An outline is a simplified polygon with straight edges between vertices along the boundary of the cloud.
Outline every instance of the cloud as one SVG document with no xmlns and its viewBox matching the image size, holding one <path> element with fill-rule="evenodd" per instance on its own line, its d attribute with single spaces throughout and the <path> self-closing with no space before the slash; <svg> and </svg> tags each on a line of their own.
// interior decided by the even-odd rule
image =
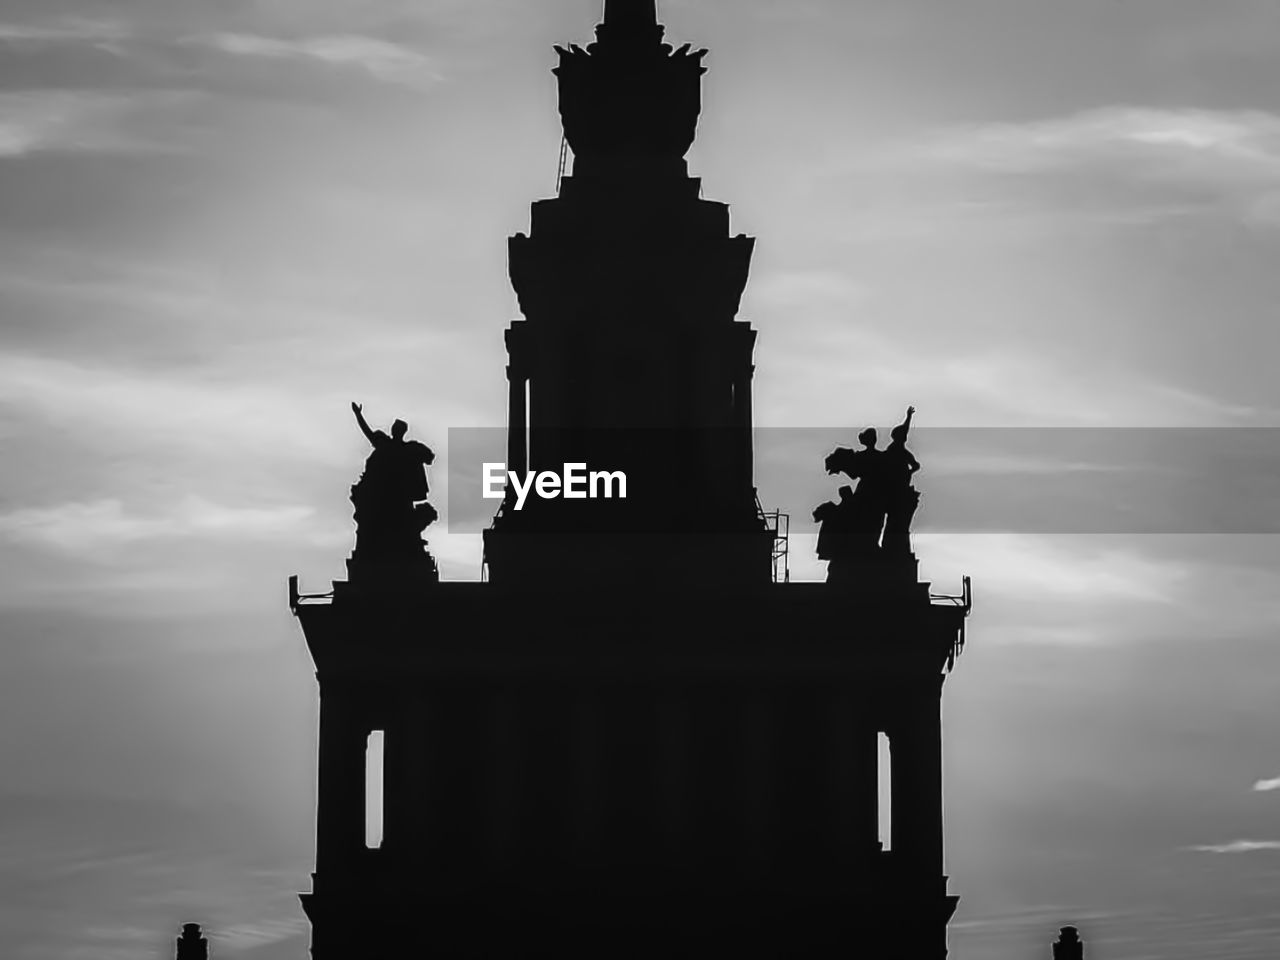
<svg viewBox="0 0 1280 960">
<path fill-rule="evenodd" d="M 121 52 L 120 44 L 134 36 L 129 27 L 119 22 L 78 17 L 65 17 L 57 20 L 31 24 L 23 23 L 0 23 L 0 43 L 15 47 L 38 47 L 54 44 L 84 44 L 116 54 Z"/>
<path fill-rule="evenodd" d="M 173 29 L 177 25 L 151 22 L 132 25 L 117 21 L 79 17 L 66 17 L 30 23 L 0 22 L 0 48 L 41 51 L 49 47 L 73 45 L 101 50 L 122 57 L 158 46 L 196 47 L 235 57 L 306 62 L 332 67 L 357 69 L 382 82 L 426 89 L 444 80 L 434 59 L 408 46 L 373 36 L 356 26 L 351 31 L 287 37 L 229 30 L 193 34 Z"/>
<path fill-rule="evenodd" d="M 1207 61 L 1228 61 L 1238 68 L 1242 61 L 1252 58 L 1273 58 L 1280 50 L 1280 8 L 1268 3 L 1240 3 L 1209 6 L 1189 4 L 1188 9 L 1199 7 L 1201 15 L 1193 17 L 1170 17 L 1163 23 L 1152 22 L 1147 26 L 1153 41 L 1151 49 L 1157 57 L 1171 62 L 1172 67 L 1189 75 L 1203 74 Z"/>
<path fill-rule="evenodd" d="M 1265 851 L 1280 851 L 1280 841 L 1266 841 L 1238 840 L 1229 843 L 1214 845 L 1200 845 L 1187 848 L 1194 851 L 1221 854 L 1229 854 Z"/>
<path fill-rule="evenodd" d="M 443 79 L 430 58 L 419 52 L 398 44 L 368 36 L 353 34 L 307 37 L 299 39 L 283 39 L 252 34 L 223 32 L 185 40 L 190 44 L 208 47 L 230 55 L 268 59 L 311 62 L 334 67 L 356 68 L 381 81 L 422 89 L 432 86 Z"/>
<path fill-rule="evenodd" d="M 1112 107 L 1062 117 L 1019 124 L 984 124 L 943 134 L 933 144 L 934 155 L 940 159 L 1007 172 L 1035 172 L 1108 157 L 1144 158 L 1154 166 L 1169 173 L 1194 160 L 1219 163 L 1218 172 L 1224 176 L 1255 176 L 1270 180 L 1280 176 L 1280 117 L 1261 111 L 1166 110 Z"/>
<path fill-rule="evenodd" d="M 1084 370 L 1068 354 L 1046 351 L 1042 343 L 978 345 L 969 342 L 932 344 L 908 328 L 888 321 L 894 306 L 882 303 L 883 295 L 834 270 L 765 274 L 748 289 L 750 313 L 764 326 L 786 316 L 787 336 L 771 344 L 769 361 L 758 376 L 760 426 L 844 425 L 849 413 L 829 401 L 832 396 L 858 397 L 863 410 L 898 413 L 902 397 L 910 397 L 921 410 L 929 410 L 931 426 L 1232 426 L 1277 416 L 1275 411 L 1243 405 L 1158 380 L 1138 371 L 1097 366 Z M 824 369 L 823 377 L 813 377 L 814 369 Z"/>
<path fill-rule="evenodd" d="M 1057 460 L 1047 457 L 1040 458 L 1013 454 L 992 453 L 988 454 L 945 455 L 935 458 L 930 464 L 931 472 L 941 475 L 953 474 L 964 475 L 986 475 L 997 477 L 1059 476 L 1066 474 L 1117 473 L 1127 468 L 1121 465 L 1076 461 Z"/>
<path fill-rule="evenodd" d="M 135 372 L 28 355 L 0 354 L 0 403 L 9 404 L 25 416 L 49 425 L 82 430 L 90 434 L 137 434 L 149 444 L 164 443 L 168 457 L 176 451 L 206 450 L 224 459 L 255 453 L 343 463 L 344 447 L 334 432 L 321 430 L 322 416 L 307 406 L 307 398 L 294 391 L 248 382 L 229 382 L 214 375 L 203 378 L 191 374 L 181 377 Z"/>
<path fill-rule="evenodd" d="M 403 44 L 381 39 L 358 30 L 289 38 L 229 30 L 195 34 L 173 30 L 174 24 L 142 23 L 135 26 L 116 21 L 73 17 L 33 23 L 0 23 L 0 46 L 36 50 L 59 45 L 87 46 L 123 57 L 155 45 L 197 47 L 236 57 L 310 62 L 328 66 L 360 69 L 379 81 L 423 89 L 443 81 L 434 59 Z"/>
<path fill-rule="evenodd" d="M 1125 106 L 1114 106 L 1022 123 L 986 123 L 954 128 L 929 135 L 894 152 L 900 160 L 1000 176 L 1085 176 L 1124 187 L 1133 195 L 1125 197 L 1105 196 L 1098 212 L 1113 220 L 1136 222 L 1213 207 L 1224 208 L 1245 219 L 1280 223 L 1280 116 L 1261 110 L 1162 109 Z M 1170 202 L 1169 188 L 1188 194 L 1197 202 Z M 1151 190 L 1166 191 L 1165 195 L 1150 195 Z M 1135 214 L 1137 206 L 1149 217 Z"/>
<path fill-rule="evenodd" d="M 1264 412 L 1248 406 L 1230 403 L 1176 386 L 1134 377 L 1132 371 L 1112 376 L 1109 382 L 1097 371 L 1085 378 L 1075 369 L 1064 369 L 1050 358 L 1010 349 L 994 349 L 979 353 L 961 354 L 940 359 L 937 372 L 939 382 L 992 408 L 1006 407 L 1011 412 L 1020 412 L 1041 423 L 1065 422 L 1083 425 L 1195 425 L 1218 426 L 1246 421 Z"/>
<path fill-rule="evenodd" d="M 311 925 L 303 918 L 279 918 L 277 919 L 265 919 L 256 923 L 238 925 L 234 927 L 221 929 L 210 935 L 216 944 L 223 949 L 241 951 L 248 950 L 262 946 L 291 940 L 308 931 Z"/>
<path fill-rule="evenodd" d="M 864 307 L 869 293 L 860 283 L 845 273 L 828 270 L 779 270 L 753 279 L 749 288 L 752 301 L 767 306 L 789 309 L 798 303 L 814 306 L 818 305 L 843 311 Z"/>
<path fill-rule="evenodd" d="M 1111 545 L 1096 546 L 1090 538 L 1053 538 L 1019 534 L 921 534 L 916 537 L 917 553 L 928 557 L 931 570 L 944 571 L 943 582 L 958 579 L 960 573 L 970 573 L 983 590 L 1014 598 L 1035 596 L 1046 601 L 1059 600 L 1082 604 L 1127 603 L 1167 605 L 1178 599 L 1180 587 L 1190 579 L 1192 571 L 1182 562 L 1145 557 L 1133 550 Z"/>
<path fill-rule="evenodd" d="M 67 503 L 51 507 L 18 509 L 0 516 L 0 534 L 15 543 L 35 545 L 77 555 L 87 555 L 105 547 L 116 547 L 144 541 L 186 539 L 228 539 L 236 541 L 287 540 L 301 539 L 306 532 L 304 525 L 315 513 L 310 506 L 237 507 L 223 505 L 195 496 L 189 496 L 166 512 L 149 515 L 132 513 L 117 499 Z"/>
<path fill-rule="evenodd" d="M 1275 778 L 1259 780 L 1254 784 L 1252 789 L 1257 792 L 1268 792 L 1280 790 L 1280 777 Z"/>
<path fill-rule="evenodd" d="M 74 90 L 31 90 L 0 93 L 0 158 L 15 158 L 43 152 L 85 153 L 128 153 L 170 151 L 175 150 L 175 140 L 149 128 L 158 115 L 177 114 L 190 105 L 193 95 L 188 92 L 143 91 L 128 93 L 104 93 Z"/>
</svg>

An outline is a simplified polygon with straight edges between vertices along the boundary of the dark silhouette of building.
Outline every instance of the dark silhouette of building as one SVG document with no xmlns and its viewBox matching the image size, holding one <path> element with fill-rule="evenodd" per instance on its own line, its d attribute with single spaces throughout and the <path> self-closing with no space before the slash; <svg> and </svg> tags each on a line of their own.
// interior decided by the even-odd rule
<svg viewBox="0 0 1280 960">
<path fill-rule="evenodd" d="M 683 159 L 697 130 L 703 53 L 665 45 L 652 0 L 608 0 L 595 44 L 559 51 L 560 112 L 575 164 L 556 198 L 534 204 L 532 233 L 510 241 L 510 272 L 525 316 L 508 331 L 510 398 L 509 469 L 557 469 L 572 461 L 628 473 L 627 500 L 531 500 L 523 512 L 504 506 L 485 538 L 488 582 L 384 581 L 358 566 L 324 598 L 290 594 L 316 666 L 320 695 L 317 848 L 312 891 L 303 895 L 316 960 L 417 956 L 814 956 L 847 953 L 887 960 L 935 960 L 946 955 L 946 926 L 957 904 L 943 871 L 940 693 L 959 646 L 968 603 L 932 598 L 911 557 L 894 575 L 820 583 L 775 582 L 775 530 L 760 510 L 753 485 L 751 392 L 755 333 L 736 318 L 753 240 L 729 235 L 727 206 L 704 200 Z M 879 836 L 880 735 L 891 747 L 891 836 Z M 367 838 L 369 773 L 382 775 L 382 837 Z"/>
<path fill-rule="evenodd" d="M 685 155 L 693 142 L 700 110 L 704 51 L 664 44 L 651 2 L 608 3 L 594 44 L 557 49 L 560 108 L 566 143 L 574 155 L 573 174 L 561 178 L 558 197 L 533 204 L 531 232 L 509 240 L 509 272 L 525 318 L 507 330 L 509 402 L 509 469 L 560 471 L 565 463 L 580 462 L 626 473 L 633 495 L 586 509 L 564 499 L 533 501 L 523 512 L 505 511 L 485 537 L 489 578 L 495 585 L 534 580 L 627 581 L 766 583 L 772 578 L 772 535 L 758 512 L 752 478 L 751 395 L 756 331 L 735 319 L 748 274 L 754 240 L 730 234 L 728 205 L 700 198 L 700 179 L 689 177 Z"/>
<path fill-rule="evenodd" d="M 1061 928 L 1058 941 L 1053 944 L 1052 955 L 1054 960 L 1084 960 L 1084 947 L 1076 927 L 1068 925 Z"/>
<path fill-rule="evenodd" d="M 195 923 L 187 923 L 183 925 L 181 936 L 176 940 L 176 960 L 208 960 L 209 954 L 208 942 L 202 935 L 200 924 Z"/>
</svg>

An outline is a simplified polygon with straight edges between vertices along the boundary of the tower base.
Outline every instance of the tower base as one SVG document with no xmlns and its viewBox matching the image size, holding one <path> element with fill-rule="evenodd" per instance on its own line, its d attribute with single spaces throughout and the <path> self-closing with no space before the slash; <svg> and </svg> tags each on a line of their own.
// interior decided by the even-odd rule
<svg viewBox="0 0 1280 960">
<path fill-rule="evenodd" d="M 894 592 L 849 590 L 831 583 L 764 584 L 754 589 L 647 584 L 554 591 L 488 583 L 444 583 L 417 592 L 381 597 L 336 584 L 333 603 L 303 603 L 297 608 L 320 682 L 320 775 L 315 884 L 302 900 L 313 925 L 314 960 L 401 960 L 418 952 L 457 957 L 826 956 L 841 952 L 887 960 L 941 960 L 954 901 L 942 872 L 940 696 L 945 667 L 954 655 L 964 608 L 930 603 L 927 583 Z M 384 837 L 378 850 L 365 847 L 365 749 L 373 730 L 385 734 Z M 878 831 L 877 737 L 886 733 L 892 750 L 893 850 L 884 851 Z"/>
</svg>

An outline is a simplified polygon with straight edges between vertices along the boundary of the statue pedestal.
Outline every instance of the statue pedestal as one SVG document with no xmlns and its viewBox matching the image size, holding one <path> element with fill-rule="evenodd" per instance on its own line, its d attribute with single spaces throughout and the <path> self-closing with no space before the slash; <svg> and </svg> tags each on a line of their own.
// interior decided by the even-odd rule
<svg viewBox="0 0 1280 960">
<path fill-rule="evenodd" d="M 420 591 L 423 587 L 440 583 L 437 562 L 424 545 L 420 554 L 404 558 L 364 558 L 357 549 L 347 561 L 348 582 L 342 585 L 343 592 L 349 594 L 355 592 L 370 595 L 396 594 Z"/>
<path fill-rule="evenodd" d="M 910 594 L 923 588 L 927 592 L 928 585 L 919 582 L 918 561 L 913 552 L 894 556 L 886 556 L 878 551 L 864 558 L 831 560 L 828 565 L 827 583 L 854 594 L 869 596 Z"/>
</svg>

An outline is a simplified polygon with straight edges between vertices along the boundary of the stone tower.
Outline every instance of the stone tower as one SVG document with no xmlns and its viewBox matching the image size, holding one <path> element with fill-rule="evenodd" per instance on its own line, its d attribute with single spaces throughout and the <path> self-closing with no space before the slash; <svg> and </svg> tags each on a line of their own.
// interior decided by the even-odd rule
<svg viewBox="0 0 1280 960">
<path fill-rule="evenodd" d="M 843 952 L 889 960 L 942 960 L 954 905 L 943 870 L 941 690 L 960 645 L 967 605 L 942 601 L 912 575 L 821 583 L 774 582 L 773 531 L 758 510 L 752 476 L 751 389 L 755 332 L 736 317 L 753 241 L 730 235 L 726 206 L 702 199 L 684 158 L 697 130 L 703 53 L 666 45 L 651 0 L 609 0 L 594 45 L 559 50 L 560 113 L 575 165 L 556 198 L 534 204 L 531 233 L 510 240 L 509 270 L 525 316 L 507 332 L 511 469 L 556 469 L 571 461 L 628 473 L 627 501 L 534 501 L 521 513 L 504 506 L 485 537 L 489 582 L 422 581 L 390 592 L 341 582 L 325 597 L 290 596 L 316 667 L 320 696 L 317 844 L 313 889 L 303 896 L 316 960 L 390 960 L 410 956 L 817 956 Z M 879 740 L 885 737 L 891 754 L 891 836 L 881 836 Z"/>
</svg>

